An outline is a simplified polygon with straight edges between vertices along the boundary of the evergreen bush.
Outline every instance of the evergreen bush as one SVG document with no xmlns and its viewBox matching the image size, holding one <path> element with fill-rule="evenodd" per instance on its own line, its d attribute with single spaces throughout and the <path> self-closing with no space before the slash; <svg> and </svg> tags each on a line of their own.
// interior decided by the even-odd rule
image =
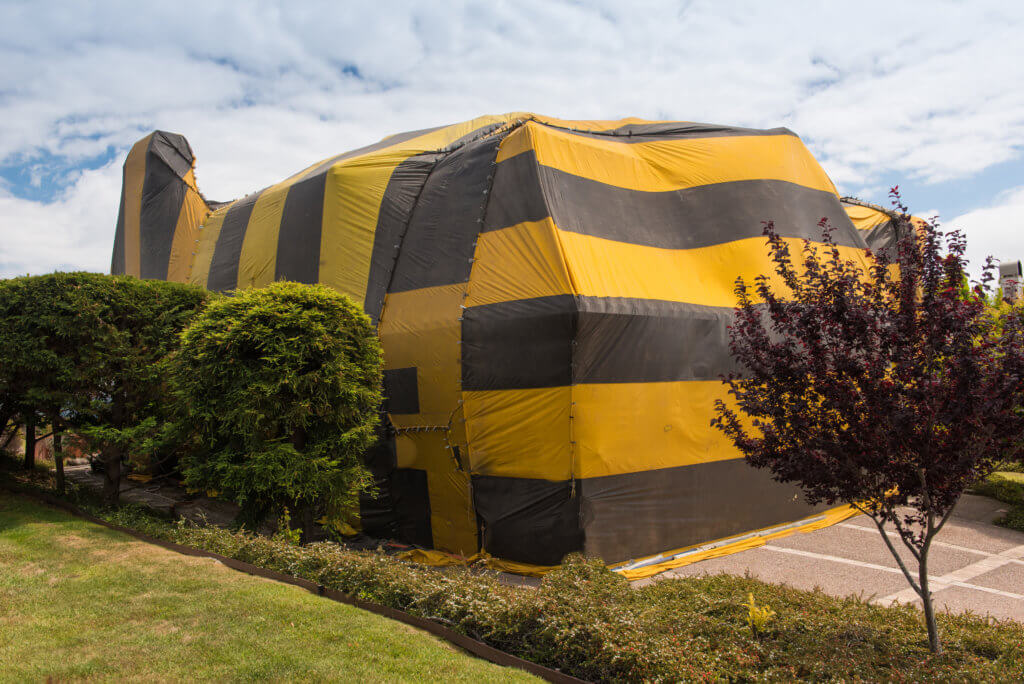
<svg viewBox="0 0 1024 684">
<path fill-rule="evenodd" d="M 381 393 L 382 352 L 371 321 L 350 299 L 325 286 L 278 282 L 264 288 L 241 291 L 211 304 L 183 334 L 181 349 L 171 362 L 179 420 L 194 433 L 199 447 L 183 456 L 181 466 L 188 487 L 213 491 L 242 505 L 243 520 L 254 523 L 272 510 L 287 507 L 299 514 L 306 542 L 316 513 L 342 517 L 370 481 L 360 457 L 374 443 Z"/>
</svg>

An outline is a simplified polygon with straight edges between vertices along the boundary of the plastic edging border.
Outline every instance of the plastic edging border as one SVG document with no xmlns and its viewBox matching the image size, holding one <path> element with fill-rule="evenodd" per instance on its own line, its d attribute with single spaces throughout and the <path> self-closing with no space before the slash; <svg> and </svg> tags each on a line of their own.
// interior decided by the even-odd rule
<svg viewBox="0 0 1024 684">
<path fill-rule="evenodd" d="M 139 540 L 187 556 L 211 558 L 237 571 L 299 587 L 319 596 L 364 610 L 422 629 L 451 643 L 483 659 L 502 666 L 517 668 L 556 684 L 586 683 L 586 681 L 505 652 L 425 618 L 418 617 L 397 609 L 366 601 L 308 580 L 264 568 L 212 552 L 159 539 L 134 530 L 107 522 L 58 497 L 24 488 L 7 481 L 0 480 L 0 489 L 39 500 L 92 523 L 126 534 Z"/>
</svg>

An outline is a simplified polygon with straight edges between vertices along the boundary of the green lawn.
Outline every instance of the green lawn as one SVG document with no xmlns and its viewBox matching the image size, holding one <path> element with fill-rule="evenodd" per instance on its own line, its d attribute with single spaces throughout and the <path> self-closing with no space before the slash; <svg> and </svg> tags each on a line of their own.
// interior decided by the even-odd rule
<svg viewBox="0 0 1024 684">
<path fill-rule="evenodd" d="M 42 681 L 47 679 L 146 680 L 233 680 L 466 681 L 537 681 L 529 675 L 472 658 L 429 634 L 361 610 L 313 596 L 302 589 L 234 572 L 214 561 L 177 555 L 20 497 L 0 492 L 0 681 Z"/>
</svg>

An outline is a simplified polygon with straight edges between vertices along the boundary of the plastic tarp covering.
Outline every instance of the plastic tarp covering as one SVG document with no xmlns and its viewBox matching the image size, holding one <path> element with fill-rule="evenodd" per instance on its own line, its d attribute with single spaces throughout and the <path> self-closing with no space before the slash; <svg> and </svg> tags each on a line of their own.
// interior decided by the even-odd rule
<svg viewBox="0 0 1024 684">
<path fill-rule="evenodd" d="M 121 201 L 116 230 L 111 272 L 139 277 L 182 281 L 188 279 L 198 228 L 209 213 L 209 207 L 197 189 L 193 173 L 194 156 L 185 138 L 178 134 L 156 131 L 133 146 L 124 165 Z"/>
<path fill-rule="evenodd" d="M 138 208 L 143 189 L 135 186 L 141 141 L 129 156 L 113 262 L 138 251 L 142 231 L 127 228 L 137 214 L 165 232 L 175 266 L 158 275 L 227 290 L 284 279 L 326 283 L 359 302 L 377 323 L 384 350 L 389 433 L 369 460 L 381 495 L 363 502 L 363 528 L 458 555 L 522 569 L 555 565 L 569 552 L 581 551 L 614 563 L 738 535 L 813 515 L 794 490 L 747 466 L 724 437 L 709 426 L 715 399 L 726 397 L 718 376 L 735 368 L 727 350 L 736 279 L 774 273 L 761 231 L 768 219 L 797 252 L 805 239 L 820 240 L 819 220 L 828 218 L 843 256 L 864 259 L 865 235 L 841 203 L 830 180 L 797 136 L 785 129 L 758 130 L 682 122 L 564 121 L 522 112 L 392 136 L 370 146 L 324 160 L 270 187 L 215 209 L 192 229 L 180 210 L 160 224 L 156 202 L 148 214 Z M 172 252 L 188 238 L 193 246 L 185 269 Z"/>
<path fill-rule="evenodd" d="M 843 197 L 842 204 L 844 209 L 854 226 L 864 239 L 868 247 L 876 253 L 885 254 L 891 258 L 895 258 L 896 245 L 901 238 L 898 217 L 894 211 L 872 204 L 851 198 Z M 912 216 L 910 219 L 915 228 L 919 229 L 926 223 L 922 218 Z"/>
</svg>

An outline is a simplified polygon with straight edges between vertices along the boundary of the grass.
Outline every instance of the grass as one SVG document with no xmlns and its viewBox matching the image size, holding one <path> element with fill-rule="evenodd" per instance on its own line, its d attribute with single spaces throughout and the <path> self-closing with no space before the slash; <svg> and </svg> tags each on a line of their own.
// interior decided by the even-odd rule
<svg viewBox="0 0 1024 684">
<path fill-rule="evenodd" d="M 1011 507 L 1008 513 L 994 522 L 998 525 L 1019 531 L 1024 532 L 1024 472 L 1005 470 L 1001 470 L 991 474 L 972 489 L 974 493 L 993 498 L 1007 504 Z"/>
<path fill-rule="evenodd" d="M 426 678 L 456 681 L 529 681 L 533 677 L 470 657 L 429 634 L 355 608 L 320 599 L 300 589 L 235 572 L 211 560 L 179 555 L 75 518 L 22 497 L 0 494 L 0 670 L 1 681 L 41 681 L 49 679 L 150 680 L 287 680 L 422 681 Z"/>
</svg>

